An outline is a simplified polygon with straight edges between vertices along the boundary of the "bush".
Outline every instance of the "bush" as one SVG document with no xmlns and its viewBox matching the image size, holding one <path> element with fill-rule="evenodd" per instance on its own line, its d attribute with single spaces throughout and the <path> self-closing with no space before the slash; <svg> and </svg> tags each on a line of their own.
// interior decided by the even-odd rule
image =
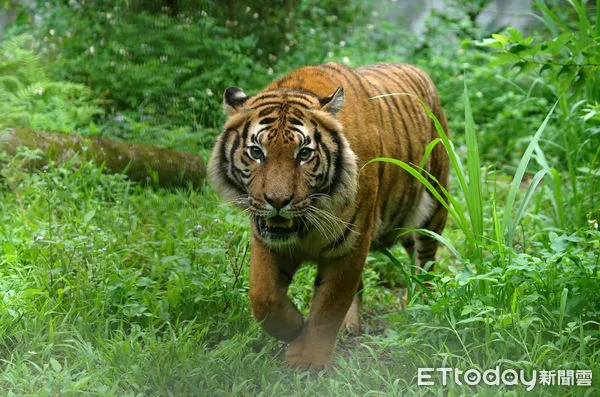
<svg viewBox="0 0 600 397">
<path fill-rule="evenodd" d="M 56 33 L 44 37 L 42 52 L 49 54 L 52 60 L 52 74 L 58 78 L 85 84 L 105 99 L 110 111 L 115 112 L 122 110 L 142 113 L 145 118 L 152 118 L 158 123 L 190 124 L 197 123 L 207 126 L 215 126 L 221 122 L 221 111 L 219 94 L 231 81 L 248 82 L 254 76 L 264 74 L 264 68 L 254 63 L 248 55 L 257 43 L 252 36 L 238 41 L 227 36 L 227 30 L 216 25 L 214 19 L 202 14 L 184 16 L 172 18 L 166 15 L 153 15 L 146 13 L 119 15 L 122 11 L 116 6 L 109 12 L 84 8 L 74 12 L 66 7 L 54 10 L 44 25 L 53 27 L 47 30 Z"/>
<path fill-rule="evenodd" d="M 91 90 L 84 85 L 68 82 L 53 80 L 47 77 L 47 73 L 43 65 L 43 58 L 33 53 L 31 36 L 18 36 L 4 42 L 0 48 L 0 126 L 7 127 L 29 127 L 37 129 L 66 132 L 70 132 L 89 125 L 93 117 L 102 113 L 93 98 Z"/>
<path fill-rule="evenodd" d="M 146 121 L 156 125 L 218 127 L 224 119 L 221 107 L 221 94 L 227 86 L 238 85 L 250 92 L 260 89 L 275 77 L 276 72 L 286 72 L 303 64 L 322 62 L 327 55 L 319 41 L 332 48 L 353 18 L 352 10 L 360 10 L 360 6 L 340 7 L 333 1 L 317 5 L 311 1 L 295 2 L 290 10 L 278 6 L 274 2 L 258 3 L 254 6 L 225 8 L 208 0 L 192 7 L 188 2 L 179 2 L 176 11 L 155 1 L 133 1 L 128 7 L 118 0 L 90 4 L 79 3 L 74 7 L 55 2 L 38 4 L 43 16 L 39 31 L 41 53 L 50 56 L 52 75 L 56 78 L 86 84 L 103 99 L 109 114 L 125 112 L 127 117 L 136 121 Z"/>
</svg>

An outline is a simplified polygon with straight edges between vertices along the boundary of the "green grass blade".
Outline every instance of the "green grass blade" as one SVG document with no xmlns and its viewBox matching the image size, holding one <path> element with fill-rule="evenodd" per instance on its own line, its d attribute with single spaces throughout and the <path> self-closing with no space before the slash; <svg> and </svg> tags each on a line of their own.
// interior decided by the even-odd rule
<svg viewBox="0 0 600 397">
<path fill-rule="evenodd" d="M 413 97 L 419 101 L 423 107 L 427 115 L 434 123 L 434 125 L 444 146 L 448 153 L 451 163 L 459 182 L 461 189 L 464 193 L 467 200 L 469 200 L 467 192 L 468 192 L 468 188 L 464 174 L 464 168 L 455 150 L 453 145 L 441 124 L 437 118 L 422 99 L 415 95 L 408 93 L 393 93 L 389 94 L 385 94 L 376 96 L 369 98 L 370 100 L 387 97 L 388 96 L 403 95 Z"/>
<path fill-rule="evenodd" d="M 465 115 L 465 130 L 467 149 L 467 170 L 469 178 L 468 181 L 468 191 L 470 198 L 468 201 L 469 208 L 468 208 L 475 241 L 480 247 L 483 236 L 483 227 L 482 186 L 480 168 L 481 170 L 477 139 L 475 132 L 473 116 L 468 94 L 468 89 L 466 80 L 465 78 L 464 83 Z M 481 259 L 481 250 L 479 247 L 478 253 Z"/>
<path fill-rule="evenodd" d="M 580 33 L 584 35 L 593 34 L 594 32 L 591 25 L 586 13 L 583 5 L 580 0 L 567 0 L 575 9 L 577 13 L 579 20 L 579 25 Z"/>
<path fill-rule="evenodd" d="M 505 247 L 504 242 L 502 237 L 501 224 L 497 213 L 496 200 L 495 194 L 492 200 L 492 218 L 495 236 L 495 241 L 501 260 L 501 264 L 505 264 L 504 257 L 504 253 Z"/>
<path fill-rule="evenodd" d="M 518 166 L 514 177 L 511 183 L 506 203 L 503 221 L 503 234 L 507 234 L 507 230 L 514 230 L 512 216 L 512 210 L 519 187 L 537 144 L 548 123 L 550 118 L 556 107 L 558 102 L 556 102 L 551 109 L 533 137 L 524 154 Z M 512 246 L 513 235 L 511 234 L 507 236 L 507 245 Z"/>
<path fill-rule="evenodd" d="M 559 172 L 554 168 L 552 168 L 549 170 L 552 176 L 554 194 L 551 197 L 555 212 L 557 220 L 557 227 L 564 228 L 565 223 L 564 206 L 564 201 L 562 193 L 562 181 Z"/>
<path fill-rule="evenodd" d="M 543 0 L 539 0 L 534 4 L 541 10 L 543 15 L 544 23 L 556 38 L 559 34 L 559 27 L 564 31 L 569 31 L 568 27 L 562 22 L 560 18 L 558 18 L 554 12 L 547 6 Z"/>
<path fill-rule="evenodd" d="M 456 210 L 457 206 L 448 204 L 448 203 L 425 176 L 422 175 L 421 171 L 417 171 L 414 167 L 400 160 L 388 158 L 376 158 L 367 162 L 363 167 L 363 168 L 372 163 L 377 162 L 385 162 L 393 164 L 403 169 L 424 185 L 434 197 L 437 200 L 446 208 L 451 216 L 455 218 L 462 230 L 467 230 L 467 222 L 462 212 Z M 453 202 L 451 197 L 447 190 L 443 189 L 444 194 L 451 203 Z M 456 204 L 455 200 L 453 204 Z"/>
<path fill-rule="evenodd" d="M 562 292 L 561 295 L 559 311 L 559 330 L 563 330 L 563 323 L 565 315 L 566 308 L 566 304 L 569 290 L 565 287 Z"/>
<path fill-rule="evenodd" d="M 407 279 L 407 282 L 411 280 L 418 284 L 429 297 L 432 298 L 433 294 L 429 288 L 425 284 L 423 281 L 408 271 L 406 269 L 400 261 L 386 248 L 379 249 L 392 263 L 395 267 L 399 268 Z M 408 290 L 408 285 L 407 288 Z"/>
<path fill-rule="evenodd" d="M 595 31 L 595 35 L 596 39 L 600 38 L 600 7 L 596 6 L 596 17 L 595 24 L 596 22 Z"/>
<path fill-rule="evenodd" d="M 565 223 L 562 190 L 562 183 L 560 175 L 556 169 L 550 167 L 538 142 L 535 148 L 535 158 L 539 165 L 549 173 L 552 182 L 553 192 L 550 196 L 555 214 L 555 222 L 557 227 L 564 228 Z"/>
<path fill-rule="evenodd" d="M 424 168 L 428 158 L 433 150 L 441 140 L 440 138 L 436 138 L 427 145 L 423 158 L 419 164 L 419 168 L 423 169 Z"/>
<path fill-rule="evenodd" d="M 456 258 L 459 263 L 463 263 L 464 261 L 463 257 L 459 254 L 458 250 L 454 247 L 450 241 L 439 234 L 430 230 L 424 229 L 415 229 L 414 232 L 427 235 L 433 238 L 440 243 L 446 247 Z"/>
<path fill-rule="evenodd" d="M 548 173 L 548 169 L 542 169 L 536 173 L 532 181 L 529 186 L 524 198 L 522 200 L 515 216 L 513 224 L 511 226 L 510 235 L 514 235 L 515 230 L 521 219 L 529 202 L 531 199 L 543 177 Z"/>
</svg>

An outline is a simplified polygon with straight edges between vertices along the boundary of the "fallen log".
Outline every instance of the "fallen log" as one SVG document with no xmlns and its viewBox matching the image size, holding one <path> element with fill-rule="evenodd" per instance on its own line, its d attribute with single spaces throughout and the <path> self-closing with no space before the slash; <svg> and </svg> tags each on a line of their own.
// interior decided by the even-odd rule
<svg viewBox="0 0 600 397">
<path fill-rule="evenodd" d="M 0 151 L 4 151 L 13 156 L 17 153 L 18 147 L 25 147 L 33 150 L 40 149 L 44 154 L 41 159 L 28 161 L 26 166 L 33 169 L 38 169 L 47 164 L 49 160 L 61 163 L 67 162 L 77 155 L 80 161 L 94 160 L 98 164 L 104 164 L 105 172 L 126 174 L 129 179 L 145 183 L 157 183 L 162 187 L 184 187 L 190 184 L 194 187 L 200 187 L 206 175 L 206 165 L 201 157 L 190 153 L 144 144 L 125 142 L 98 137 L 84 137 L 76 135 L 33 130 L 22 128 L 0 130 Z"/>
</svg>

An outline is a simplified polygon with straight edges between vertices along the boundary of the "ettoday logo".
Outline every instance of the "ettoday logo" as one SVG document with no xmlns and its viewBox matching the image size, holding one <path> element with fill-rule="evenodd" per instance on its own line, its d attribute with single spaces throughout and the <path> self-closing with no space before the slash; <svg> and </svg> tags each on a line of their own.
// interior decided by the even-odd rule
<svg viewBox="0 0 600 397">
<path fill-rule="evenodd" d="M 499 365 L 496 367 L 482 371 L 475 369 L 462 370 L 455 368 L 418 368 L 417 384 L 420 386 L 435 386 L 441 379 L 441 385 L 446 387 L 450 381 L 459 386 L 464 385 L 472 386 L 484 384 L 490 386 L 498 386 L 502 385 L 511 386 L 524 385 L 527 391 L 531 391 L 538 384 L 546 386 L 562 385 L 565 386 L 591 386 L 592 380 L 592 370 L 544 370 L 538 371 L 533 369 L 530 374 L 523 370 L 506 369 L 502 370 Z"/>
</svg>

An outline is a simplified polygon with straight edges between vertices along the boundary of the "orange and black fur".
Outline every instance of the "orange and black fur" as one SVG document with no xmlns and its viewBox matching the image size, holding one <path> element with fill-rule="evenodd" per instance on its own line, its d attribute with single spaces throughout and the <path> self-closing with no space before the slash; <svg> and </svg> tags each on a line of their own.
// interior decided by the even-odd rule
<svg viewBox="0 0 600 397">
<path fill-rule="evenodd" d="M 253 314 L 268 333 L 290 343 L 287 355 L 288 366 L 301 369 L 320 369 L 330 366 L 337 333 L 343 322 L 350 331 L 359 331 L 361 275 L 369 249 L 396 243 L 399 228 L 422 228 L 441 233 L 445 225 L 447 212 L 419 182 L 399 167 L 386 163 L 376 163 L 360 168 L 372 158 L 385 157 L 399 159 L 416 166 L 421 163 L 427 145 L 438 136 L 433 123 L 415 97 L 421 98 L 447 130 L 446 121 L 436 89 L 427 75 L 416 67 L 404 64 L 376 64 L 356 69 L 332 62 L 323 65 L 303 67 L 277 80 L 254 96 L 248 96 L 238 87 L 229 87 L 224 94 L 224 104 L 229 116 L 215 146 L 209 166 L 212 183 L 220 194 L 249 213 L 252 230 L 250 284 L 250 296 Z M 297 269 L 305 261 L 317 263 L 318 271 L 309 315 L 306 321 L 287 296 L 287 289 Z M 407 234 L 399 240 L 421 266 L 435 258 L 437 241 L 422 234 Z M 448 187 L 449 160 L 443 146 L 437 144 L 423 167 L 443 186 Z M 409 93 L 413 95 L 384 95 Z"/>
</svg>

